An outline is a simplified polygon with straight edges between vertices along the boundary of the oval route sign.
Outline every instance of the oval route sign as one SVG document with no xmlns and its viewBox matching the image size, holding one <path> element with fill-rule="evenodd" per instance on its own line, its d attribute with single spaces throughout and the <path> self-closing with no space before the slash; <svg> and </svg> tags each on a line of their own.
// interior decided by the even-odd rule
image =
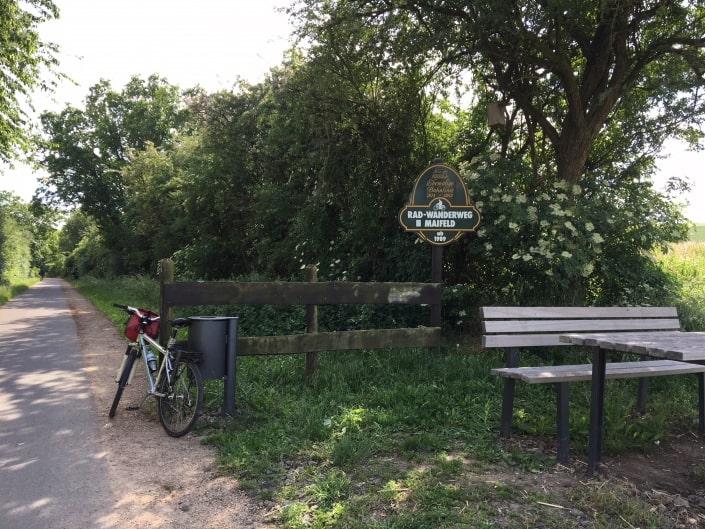
<svg viewBox="0 0 705 529">
<path fill-rule="evenodd" d="M 410 197 L 410 202 L 399 212 L 399 222 L 405 230 L 415 232 L 423 239 L 432 244 L 445 245 L 458 239 L 463 233 L 476 230 L 480 222 L 480 213 L 472 204 L 463 181 L 454 169 L 444 164 L 433 164 L 418 177 Z"/>
</svg>

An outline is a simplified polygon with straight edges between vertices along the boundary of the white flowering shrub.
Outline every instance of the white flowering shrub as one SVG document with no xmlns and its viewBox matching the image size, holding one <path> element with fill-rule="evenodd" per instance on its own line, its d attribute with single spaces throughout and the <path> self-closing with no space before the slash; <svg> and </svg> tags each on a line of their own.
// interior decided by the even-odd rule
<svg viewBox="0 0 705 529">
<path fill-rule="evenodd" d="M 459 166 L 459 170 L 466 183 L 469 194 L 483 217 L 475 237 L 467 237 L 462 245 L 452 248 L 454 265 L 458 274 L 456 283 L 467 285 L 478 305 L 487 303 L 558 304 L 571 305 L 592 304 L 662 304 L 666 280 L 653 265 L 649 252 L 652 248 L 686 238 L 688 224 L 677 205 L 654 190 L 650 182 L 623 182 L 615 186 L 599 175 L 591 175 L 581 184 L 550 180 L 536 181 L 531 172 L 519 162 L 487 157 Z M 461 263 L 464 258 L 467 263 L 464 275 Z"/>
</svg>

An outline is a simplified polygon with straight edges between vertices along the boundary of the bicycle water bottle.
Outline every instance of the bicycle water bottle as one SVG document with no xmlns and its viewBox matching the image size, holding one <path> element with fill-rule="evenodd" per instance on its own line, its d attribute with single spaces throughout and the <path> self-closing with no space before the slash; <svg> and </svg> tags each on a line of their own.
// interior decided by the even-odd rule
<svg viewBox="0 0 705 529">
<path fill-rule="evenodd" d="M 154 354 L 150 349 L 147 353 L 146 359 L 147 359 L 148 366 L 151 372 L 155 372 L 157 369 L 157 363 L 156 358 Z"/>
</svg>

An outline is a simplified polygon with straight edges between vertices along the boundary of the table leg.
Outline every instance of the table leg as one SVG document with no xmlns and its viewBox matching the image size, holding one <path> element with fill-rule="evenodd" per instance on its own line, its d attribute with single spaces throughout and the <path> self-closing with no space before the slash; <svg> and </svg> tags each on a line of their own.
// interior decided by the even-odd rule
<svg viewBox="0 0 705 529">
<path fill-rule="evenodd" d="M 592 475 L 601 461 L 603 434 L 604 410 L 605 373 L 606 369 L 606 351 L 596 346 L 593 349 L 593 365 L 592 370 L 590 424 L 589 431 L 588 458 L 588 474 Z"/>
<path fill-rule="evenodd" d="M 701 435 L 705 433 L 705 374 L 701 373 L 697 373 L 698 383 L 698 407 L 699 423 L 698 430 Z"/>
</svg>

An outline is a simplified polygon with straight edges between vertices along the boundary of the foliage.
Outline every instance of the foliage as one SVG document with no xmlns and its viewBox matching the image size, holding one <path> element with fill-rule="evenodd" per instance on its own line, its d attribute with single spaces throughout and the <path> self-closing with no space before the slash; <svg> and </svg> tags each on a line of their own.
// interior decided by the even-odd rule
<svg viewBox="0 0 705 529">
<path fill-rule="evenodd" d="M 14 278 L 7 282 L 0 282 L 0 307 L 8 301 L 19 295 L 25 291 L 31 286 L 38 281 L 38 278 L 35 277 L 31 278 Z"/>
<path fill-rule="evenodd" d="M 0 145 L 0 162 L 8 163 L 16 156 L 18 150 L 27 151 L 30 144 L 26 105 L 32 92 L 37 88 L 44 90 L 51 90 L 54 84 L 53 73 L 58 64 L 57 57 L 58 49 L 55 45 L 42 41 L 39 34 L 39 27 L 42 23 L 58 18 L 58 8 L 52 0 L 11 0 L 0 3 L 0 73 Z"/>
<path fill-rule="evenodd" d="M 475 239 L 461 242 L 450 250 L 456 274 L 448 282 L 453 285 L 473 282 L 484 286 L 495 300 L 478 300 L 478 306 L 484 303 L 580 305 L 587 302 L 598 305 L 663 304 L 663 293 L 669 281 L 653 265 L 649 252 L 654 246 L 687 238 L 688 225 L 675 205 L 655 191 L 648 180 L 614 188 L 604 185 L 605 177 L 599 179 L 599 184 L 584 187 L 564 181 L 546 182 L 539 188 L 531 187 L 529 172 L 503 158 L 479 158 L 461 167 L 470 195 L 476 197 L 476 205 L 484 217 Z"/>
<path fill-rule="evenodd" d="M 476 94 L 483 94 L 481 102 L 494 100 L 509 106 L 507 130 L 501 131 L 504 155 L 510 143 L 524 151 L 538 177 L 570 182 L 584 184 L 594 145 L 614 127 L 630 140 L 641 137 L 641 154 L 652 145 L 659 149 L 664 135 L 679 134 L 691 140 L 702 136 L 697 127 L 703 120 L 703 103 L 699 95 L 705 63 L 703 37 L 705 20 L 699 0 L 675 3 L 668 0 L 587 2 L 536 0 L 519 4 L 496 0 L 484 0 L 469 7 L 464 0 L 410 2 L 391 0 L 362 0 L 355 2 L 306 1 L 299 13 L 301 36 L 321 42 L 332 31 L 353 31 L 363 23 L 379 47 L 401 63 L 418 55 L 437 64 L 448 64 L 471 75 Z"/>
<path fill-rule="evenodd" d="M 108 81 L 103 80 L 92 87 L 85 101 L 85 110 L 68 106 L 59 113 L 45 112 L 41 119 L 45 138 L 40 144 L 41 164 L 48 174 L 42 181 L 40 192 L 45 202 L 78 206 L 95 220 L 107 246 L 115 255 L 113 272 L 119 272 L 123 269 L 119 257 L 124 248 L 126 204 L 128 199 L 126 185 L 121 171 L 130 163 L 134 150 L 143 150 L 149 145 L 159 148 L 168 148 L 176 131 L 181 130 L 187 121 L 188 113 L 181 104 L 181 94 L 178 88 L 155 76 L 151 76 L 146 81 L 134 76 L 120 92 L 114 91 Z"/>
<path fill-rule="evenodd" d="M 705 259 L 705 242 L 687 242 L 671 246 L 656 253 L 656 258 L 659 264 L 673 280 L 672 296 L 676 301 L 680 318 L 686 331 L 705 331 L 705 315 L 701 309 L 705 304 L 705 280 L 702 273 L 702 266 Z"/>
<path fill-rule="evenodd" d="M 112 306 L 116 303 L 139 307 L 158 312 L 159 302 L 159 284 L 152 279 L 141 276 L 116 278 L 109 280 L 100 279 L 93 277 L 87 277 L 74 281 L 73 285 L 86 297 L 91 300 L 100 311 L 105 314 L 123 331 L 128 317 L 123 311 Z"/>
<path fill-rule="evenodd" d="M 96 221 L 98 237 L 68 262 L 75 271 L 78 254 L 92 274 L 154 273 L 159 259 L 172 257 L 180 274 L 191 279 L 223 279 L 259 274 L 269 278 L 294 279 L 305 264 L 317 264 L 321 280 L 428 281 L 431 249 L 399 227 L 398 216 L 421 169 L 438 157 L 459 168 L 483 216 L 479 231 L 444 249 L 443 281 L 455 289 L 445 314 L 451 325 L 464 328 L 466 316 L 482 303 L 619 304 L 660 304 L 672 286 L 648 256 L 652 249 L 683 239 L 689 227 L 670 195 L 653 189 L 654 156 L 667 136 L 681 135 L 696 142 L 702 102 L 697 97 L 700 40 L 688 39 L 701 30 L 701 12 L 689 2 L 673 6 L 655 0 L 648 10 L 633 2 L 580 5 L 566 1 L 529 3 L 522 11 L 497 0 L 474 3 L 424 3 L 424 9 L 413 10 L 415 3 L 378 1 L 324 2 L 305 0 L 296 14 L 301 35 L 308 39 L 306 57 L 295 51 L 259 85 L 240 84 L 234 92 L 182 91 L 159 78 L 135 79 L 118 94 L 105 81 L 92 88 L 84 108 L 44 115 L 47 194 L 77 204 Z M 491 129 L 486 123 L 486 104 L 499 99 L 507 104 L 507 125 Z M 363 316 L 339 313 L 334 319 L 352 325 Z M 97 267 L 98 240 L 109 256 Z M 672 181 L 672 192 L 688 188 L 683 182 Z"/>
<path fill-rule="evenodd" d="M 42 266 L 46 267 L 53 262 L 58 251 L 56 247 L 56 230 L 53 225 L 57 218 L 53 211 L 43 207 L 24 204 L 18 197 L 8 192 L 0 192 L 0 284 L 8 285 L 18 280 L 28 278 Z"/>
<path fill-rule="evenodd" d="M 695 142 L 703 114 L 698 91 L 702 85 L 702 14 L 695 1 L 674 6 L 669 2 L 653 2 L 647 8 L 636 2 L 613 2 L 578 5 L 571 1 L 533 2 L 520 7 L 502 1 L 466 2 L 423 3 L 368 0 L 357 2 L 324 2 L 309 0 L 298 11 L 301 35 L 314 41 L 314 54 L 349 58 L 344 70 L 384 49 L 387 64 L 421 63 L 438 77 L 465 72 L 474 94 L 467 111 L 437 104 L 435 116 L 444 115 L 456 150 L 449 161 L 465 168 L 471 196 L 480 203 L 483 216 L 479 239 L 467 238 L 449 249 L 447 283 L 471 285 L 495 302 L 521 303 L 652 303 L 668 285 L 651 266 L 646 254 L 652 247 L 684 239 L 687 229 L 685 218 L 669 197 L 652 189 L 653 157 L 668 135 L 681 135 Z M 486 104 L 498 100 L 507 107 L 507 124 L 490 131 L 484 122 Z M 341 54 L 340 35 L 366 35 L 352 50 Z M 646 289 L 640 287 L 644 276 L 649 277 Z M 674 190 L 685 185 L 674 180 Z"/>
<path fill-rule="evenodd" d="M 113 263 L 114 256 L 107 247 L 103 239 L 96 226 L 94 225 L 88 228 L 84 237 L 80 240 L 76 246 L 65 258 L 63 265 L 63 273 L 68 277 L 75 278 L 87 276 L 104 277 L 112 277 L 114 268 Z"/>
<path fill-rule="evenodd" d="M 17 198 L 5 193 L 0 208 L 0 283 L 9 284 L 10 277 L 29 277 L 31 261 L 31 233 L 24 219 L 26 212 Z"/>
</svg>

